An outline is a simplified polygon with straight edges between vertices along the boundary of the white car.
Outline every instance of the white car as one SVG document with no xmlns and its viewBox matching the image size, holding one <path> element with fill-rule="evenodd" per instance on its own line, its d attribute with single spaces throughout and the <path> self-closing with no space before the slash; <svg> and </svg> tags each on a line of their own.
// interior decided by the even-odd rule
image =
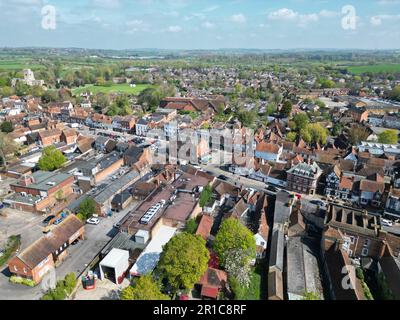
<svg viewBox="0 0 400 320">
<path fill-rule="evenodd" d="M 393 226 L 393 222 L 389 220 L 385 219 L 381 219 L 381 224 L 384 226 L 391 227 Z"/>
<path fill-rule="evenodd" d="M 101 221 L 97 218 L 91 218 L 86 221 L 88 225 L 89 224 L 94 225 L 98 225 L 100 222 Z"/>
</svg>

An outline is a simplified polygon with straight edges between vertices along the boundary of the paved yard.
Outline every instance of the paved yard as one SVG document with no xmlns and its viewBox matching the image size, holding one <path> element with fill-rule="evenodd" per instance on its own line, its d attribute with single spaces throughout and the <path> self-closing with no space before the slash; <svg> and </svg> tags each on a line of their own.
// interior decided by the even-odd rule
<svg viewBox="0 0 400 320">
<path fill-rule="evenodd" d="M 120 286 L 108 280 L 98 281 L 96 283 L 96 288 L 93 290 L 84 290 L 82 286 L 80 286 L 76 293 L 74 300 L 118 300 L 121 290 L 129 286 L 130 282 L 127 278 Z"/>
</svg>

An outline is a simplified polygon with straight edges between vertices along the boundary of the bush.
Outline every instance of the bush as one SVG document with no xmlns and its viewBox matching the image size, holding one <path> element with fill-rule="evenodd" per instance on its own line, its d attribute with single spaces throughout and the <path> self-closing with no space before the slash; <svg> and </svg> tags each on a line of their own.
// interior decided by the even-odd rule
<svg viewBox="0 0 400 320">
<path fill-rule="evenodd" d="M 42 300 L 64 300 L 68 297 L 67 296 L 71 294 L 75 287 L 77 283 L 76 277 L 74 273 L 69 273 L 71 274 L 66 275 L 64 279 L 65 280 L 59 280 L 56 285 L 56 288 L 48 291 L 41 299 Z"/>
<path fill-rule="evenodd" d="M 34 281 L 30 279 L 26 279 L 21 277 L 15 276 L 11 276 L 10 280 L 9 281 L 14 284 L 20 284 L 25 285 L 31 287 L 35 287 L 37 285 Z"/>
<path fill-rule="evenodd" d="M 195 219 L 191 219 L 187 221 L 185 228 L 185 232 L 192 234 L 195 234 L 197 230 L 198 226 L 198 224 Z"/>
<path fill-rule="evenodd" d="M 21 241 L 20 240 L 20 236 L 16 236 L 14 235 L 9 237 L 4 251 L 2 256 L 0 258 L 0 266 L 4 265 L 9 259 L 17 250 L 20 246 Z"/>
</svg>

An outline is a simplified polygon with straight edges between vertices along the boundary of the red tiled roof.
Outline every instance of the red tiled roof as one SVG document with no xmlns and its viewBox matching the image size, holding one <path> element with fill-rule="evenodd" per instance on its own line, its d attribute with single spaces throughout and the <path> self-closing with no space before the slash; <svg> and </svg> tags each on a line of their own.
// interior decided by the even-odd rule
<svg viewBox="0 0 400 320">
<path fill-rule="evenodd" d="M 203 214 L 197 229 L 196 234 L 201 236 L 206 240 L 209 236 L 213 225 L 213 221 L 214 221 L 212 217 L 207 215 Z"/>
</svg>

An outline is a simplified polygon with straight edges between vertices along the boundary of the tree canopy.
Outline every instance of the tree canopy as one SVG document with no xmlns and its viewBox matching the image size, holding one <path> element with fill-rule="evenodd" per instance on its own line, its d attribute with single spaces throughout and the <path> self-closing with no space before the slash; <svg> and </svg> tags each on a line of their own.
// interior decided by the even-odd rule
<svg viewBox="0 0 400 320">
<path fill-rule="evenodd" d="M 4 121 L 1 125 L 0 128 L 2 132 L 9 133 L 13 131 L 14 130 L 13 127 L 12 123 L 8 121 Z"/>
<path fill-rule="evenodd" d="M 326 144 L 328 135 L 328 133 L 327 129 L 320 124 L 316 123 L 312 123 L 307 125 L 306 126 L 302 131 L 301 129 L 301 136 L 305 142 L 310 143 L 315 143 Z"/>
<path fill-rule="evenodd" d="M 285 100 L 282 107 L 280 111 L 281 116 L 285 118 L 289 117 L 291 115 L 293 107 L 292 102 L 289 100 Z"/>
<path fill-rule="evenodd" d="M 378 141 L 379 143 L 388 144 L 397 144 L 399 139 L 398 138 L 398 131 L 396 130 L 386 130 L 379 134 L 378 135 Z"/>
<path fill-rule="evenodd" d="M 79 207 L 79 217 L 82 219 L 80 220 L 85 220 L 91 217 L 96 211 L 96 202 L 91 198 L 85 198 L 81 203 Z"/>
<path fill-rule="evenodd" d="M 205 207 L 211 199 L 213 194 L 212 191 L 212 187 L 208 183 L 204 188 L 200 195 L 199 204 L 201 208 Z"/>
<path fill-rule="evenodd" d="M 300 114 L 296 114 L 293 118 L 293 122 L 294 120 L 296 130 L 300 132 L 302 130 L 306 128 L 310 121 L 310 120 L 307 114 L 303 113 L 298 113 Z"/>
<path fill-rule="evenodd" d="M 38 166 L 40 170 L 49 171 L 53 171 L 60 168 L 67 160 L 61 151 L 60 151 L 54 146 L 48 146 L 43 149 L 43 152 L 41 158 L 39 159 Z"/>
<path fill-rule="evenodd" d="M 162 293 L 160 288 L 160 284 L 155 281 L 150 274 L 143 276 L 138 278 L 133 281 L 132 285 L 122 290 L 121 294 L 120 296 L 121 300 L 170 300 L 169 296 Z"/>
<path fill-rule="evenodd" d="M 247 258 L 250 259 L 254 258 L 256 254 L 256 245 L 254 237 L 250 230 L 243 225 L 238 219 L 233 218 L 229 218 L 224 221 L 221 225 L 214 242 L 213 247 L 219 258 L 222 265 L 225 265 L 226 259 L 229 252 L 234 249 L 238 250 L 240 249 L 247 254 Z"/>
<path fill-rule="evenodd" d="M 195 236 L 185 232 L 175 236 L 166 244 L 160 258 L 156 273 L 168 281 L 169 285 L 176 290 L 183 289 L 191 289 L 200 279 L 207 269 L 210 255 L 205 245 L 205 241 L 199 236 Z"/>
</svg>

